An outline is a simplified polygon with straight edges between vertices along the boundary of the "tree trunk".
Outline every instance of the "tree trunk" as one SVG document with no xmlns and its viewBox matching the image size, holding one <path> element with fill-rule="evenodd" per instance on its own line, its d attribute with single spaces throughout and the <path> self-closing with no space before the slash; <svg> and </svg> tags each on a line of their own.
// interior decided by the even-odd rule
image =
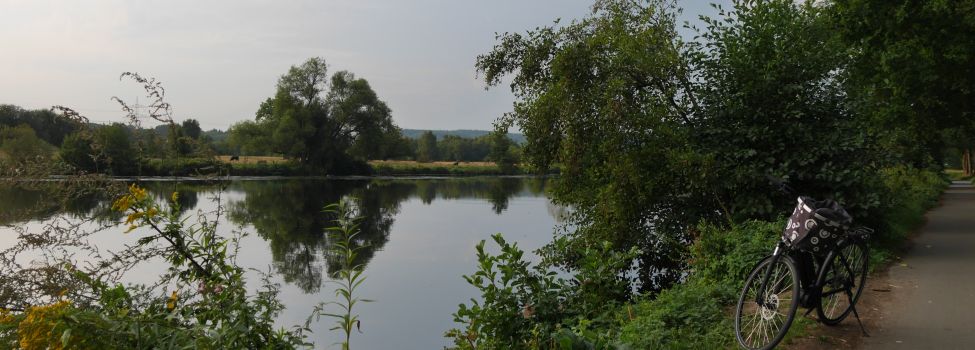
<svg viewBox="0 0 975 350">
<path fill-rule="evenodd" d="M 963 153 L 962 162 L 962 169 L 965 176 L 971 176 L 972 174 L 971 162 L 972 156 L 970 149 L 965 149 Z"/>
</svg>

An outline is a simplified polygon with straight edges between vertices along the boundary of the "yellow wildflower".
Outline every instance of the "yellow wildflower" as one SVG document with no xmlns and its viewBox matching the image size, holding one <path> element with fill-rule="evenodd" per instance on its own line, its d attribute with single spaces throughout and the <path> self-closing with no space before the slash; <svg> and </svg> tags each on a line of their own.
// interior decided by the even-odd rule
<svg viewBox="0 0 975 350">
<path fill-rule="evenodd" d="M 175 309 L 178 296 L 177 291 L 173 291 L 171 295 L 166 304 L 167 310 L 172 311 Z"/>
<path fill-rule="evenodd" d="M 178 192 L 173 192 L 171 196 L 172 203 L 173 202 L 177 202 L 179 197 Z"/>
<path fill-rule="evenodd" d="M 140 201 L 146 198 L 147 198 L 147 190 L 139 187 L 134 184 L 133 184 L 131 185 L 130 186 L 130 192 L 133 197 L 138 201 Z"/>
<path fill-rule="evenodd" d="M 19 323 L 17 331 L 19 340 L 20 349 L 30 350 L 63 349 L 60 337 L 61 331 L 55 329 L 61 321 L 70 305 L 69 301 L 63 300 L 50 305 L 31 307 L 26 311 L 26 315 L 23 320 Z"/>
<path fill-rule="evenodd" d="M 4 324 L 12 321 L 14 319 L 13 318 L 10 314 L 9 310 L 8 310 L 4 308 L 0 308 L 0 324 Z"/>
</svg>

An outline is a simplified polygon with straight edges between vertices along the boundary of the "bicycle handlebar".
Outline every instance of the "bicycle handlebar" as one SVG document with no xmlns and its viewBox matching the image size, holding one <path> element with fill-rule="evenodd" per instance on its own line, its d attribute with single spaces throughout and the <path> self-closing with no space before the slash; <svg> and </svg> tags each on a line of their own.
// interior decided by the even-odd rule
<svg viewBox="0 0 975 350">
<path fill-rule="evenodd" d="M 791 195 L 796 195 L 797 192 L 787 184 L 781 179 L 774 176 L 770 174 L 765 174 L 765 178 L 773 185 L 776 186 L 778 191 Z"/>
</svg>

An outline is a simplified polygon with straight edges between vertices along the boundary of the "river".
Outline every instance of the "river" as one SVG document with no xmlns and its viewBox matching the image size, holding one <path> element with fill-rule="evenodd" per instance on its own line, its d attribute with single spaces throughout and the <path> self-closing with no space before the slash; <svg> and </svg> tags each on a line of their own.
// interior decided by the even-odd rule
<svg viewBox="0 0 975 350">
<path fill-rule="evenodd" d="M 334 285 L 327 282 L 335 267 L 324 258 L 329 242 L 324 233 L 332 224 L 322 212 L 323 206 L 348 197 L 362 215 L 360 240 L 368 247 L 361 252 L 360 261 L 364 264 L 366 280 L 360 290 L 359 297 L 376 300 L 356 307 L 361 320 L 361 334 L 355 333 L 352 341 L 353 349 L 440 349 L 451 343 L 442 334 L 455 325 L 451 315 L 459 305 L 479 296 L 477 291 L 461 278 L 475 270 L 475 244 L 499 232 L 529 252 L 550 241 L 562 210 L 547 199 L 545 189 L 550 180 L 535 178 L 448 178 L 444 179 L 264 180 L 239 180 L 211 183 L 148 182 L 144 184 L 160 201 L 176 189 L 186 217 L 213 211 L 219 203 L 225 209 L 219 220 L 218 233 L 228 236 L 238 232 L 248 233 L 240 242 L 239 262 L 242 266 L 270 272 L 273 282 L 280 283 L 280 298 L 287 307 L 278 318 L 282 326 L 301 324 L 319 302 L 334 300 Z M 49 210 L 42 210 L 26 220 L 0 220 L 0 248 L 11 245 L 17 229 L 37 230 L 58 217 L 104 216 L 103 222 L 122 222 L 121 217 L 107 213 L 108 201 L 104 199 L 68 204 Z M 103 249 L 121 249 L 148 233 L 140 229 L 123 235 L 124 227 L 116 226 L 91 236 L 91 242 Z M 0 194 L 0 211 L 11 212 L 34 205 L 39 196 L 27 190 L 1 189 Z M 324 318 L 312 325 L 312 339 L 319 348 L 338 348 L 339 334 L 329 331 L 334 321 Z M 125 280 L 131 283 L 148 283 L 166 269 L 162 261 L 149 261 L 128 274 Z M 248 274 L 249 282 L 257 280 L 258 273 Z"/>
</svg>

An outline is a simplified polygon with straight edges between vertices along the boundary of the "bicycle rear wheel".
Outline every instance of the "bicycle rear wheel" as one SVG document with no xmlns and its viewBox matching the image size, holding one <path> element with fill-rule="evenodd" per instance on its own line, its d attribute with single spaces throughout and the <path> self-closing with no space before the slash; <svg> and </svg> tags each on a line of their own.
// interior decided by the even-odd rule
<svg viewBox="0 0 975 350">
<path fill-rule="evenodd" d="M 771 349 L 779 343 L 787 332 L 795 316 L 799 301 L 799 279 L 798 270 L 791 258 L 784 256 L 774 263 L 772 257 L 767 258 L 758 264 L 750 274 L 746 281 L 737 304 L 735 318 L 735 329 L 737 339 L 740 345 L 747 349 L 764 350 Z M 763 278 L 769 276 L 767 285 L 762 289 Z M 760 300 L 761 304 L 755 301 Z"/>
<path fill-rule="evenodd" d="M 821 285 L 820 302 L 817 306 L 818 317 L 821 322 L 828 325 L 836 325 L 846 318 L 859 298 L 865 284 L 868 271 L 868 247 L 864 242 L 857 240 L 834 253 L 824 265 L 824 274 L 818 284 Z"/>
</svg>

